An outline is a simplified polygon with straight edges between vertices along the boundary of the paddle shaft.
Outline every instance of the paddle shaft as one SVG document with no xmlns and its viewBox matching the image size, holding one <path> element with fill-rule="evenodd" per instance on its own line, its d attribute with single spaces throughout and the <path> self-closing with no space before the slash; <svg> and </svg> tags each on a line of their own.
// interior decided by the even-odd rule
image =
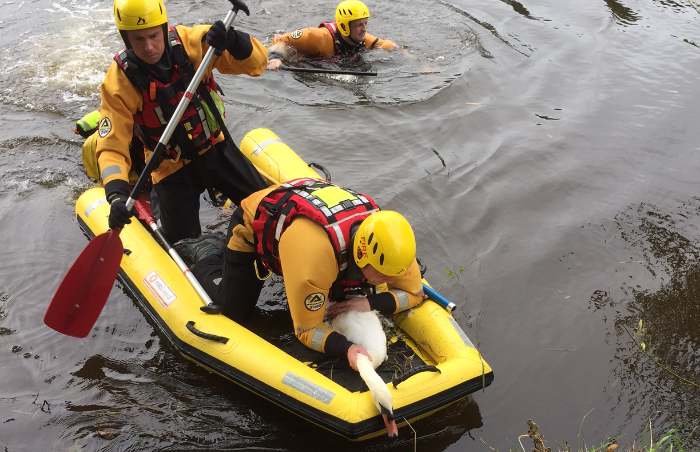
<svg viewBox="0 0 700 452">
<path fill-rule="evenodd" d="M 161 244 L 176 263 L 187 279 L 191 284 L 207 307 L 213 305 L 213 302 L 199 282 L 194 276 L 189 268 L 176 251 L 169 243 L 162 233 L 151 213 L 141 200 L 136 200 L 135 207 L 139 215 L 140 219 L 144 220 L 150 227 Z"/>
<path fill-rule="evenodd" d="M 136 200 L 140 194 L 149 178 L 152 171 L 157 167 L 160 162 L 160 157 L 164 150 L 187 107 L 199 84 L 203 76 L 207 71 L 214 57 L 214 48 L 210 47 L 204 57 L 188 86 L 186 91 L 167 125 L 165 130 L 145 167 L 139 177 L 126 203 L 127 209 L 132 210 Z M 235 7 L 229 11 L 224 21 L 224 25 L 227 32 L 231 26 L 239 10 Z"/>
<path fill-rule="evenodd" d="M 456 309 L 456 305 L 448 300 L 426 284 L 423 284 L 423 289 L 425 294 L 431 299 L 437 303 L 446 310 L 450 313 Z"/>
<path fill-rule="evenodd" d="M 279 68 L 279 69 L 292 72 L 311 73 L 339 74 L 344 75 L 369 76 L 377 76 L 377 71 L 368 72 L 370 71 L 357 71 L 335 70 L 318 69 L 310 68 L 299 68 L 282 65 Z"/>
</svg>

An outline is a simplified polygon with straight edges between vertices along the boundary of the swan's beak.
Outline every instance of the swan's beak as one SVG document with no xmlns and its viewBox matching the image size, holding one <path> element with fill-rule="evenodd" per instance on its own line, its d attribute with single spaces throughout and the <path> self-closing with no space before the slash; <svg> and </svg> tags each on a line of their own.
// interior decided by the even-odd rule
<svg viewBox="0 0 700 452">
<path fill-rule="evenodd" d="M 383 418 L 387 429 L 388 436 L 392 438 L 397 438 L 398 436 L 398 429 L 396 424 L 394 420 L 389 421 L 386 415 L 382 415 Z"/>
<path fill-rule="evenodd" d="M 392 410 L 386 408 L 386 407 L 382 406 L 381 414 L 385 424 L 387 431 L 389 437 L 394 438 L 398 438 L 398 429 L 394 418 Z"/>
</svg>

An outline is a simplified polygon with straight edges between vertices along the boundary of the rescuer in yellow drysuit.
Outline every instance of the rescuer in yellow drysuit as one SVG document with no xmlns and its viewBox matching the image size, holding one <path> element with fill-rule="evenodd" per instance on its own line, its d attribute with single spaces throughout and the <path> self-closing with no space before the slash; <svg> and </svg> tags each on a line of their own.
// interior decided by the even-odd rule
<svg viewBox="0 0 700 452">
<path fill-rule="evenodd" d="M 309 27 L 275 36 L 268 49 L 268 58 L 267 69 L 276 71 L 291 55 L 295 51 L 304 56 L 317 57 L 337 56 L 342 57 L 353 57 L 369 49 L 380 48 L 389 51 L 400 50 L 399 46 L 391 41 L 378 38 L 366 33 L 367 29 L 367 22 L 370 15 L 369 11 L 365 4 L 358 0 L 344 0 L 336 7 L 335 22 L 323 22 L 317 27 Z"/>
<path fill-rule="evenodd" d="M 211 69 L 227 74 L 261 75 L 266 67 L 267 51 L 259 41 L 246 33 L 230 28 L 227 32 L 222 21 L 210 25 L 168 27 L 166 12 L 162 0 L 114 0 L 114 19 L 127 48 L 117 54 L 102 83 L 100 117 L 97 133 L 96 155 L 107 198 L 111 205 L 109 228 L 122 228 L 133 214 L 125 206 L 130 193 L 128 174 L 132 163 L 129 151 L 129 145 L 135 133 L 145 145 L 146 161 L 158 142 L 210 45 L 214 48 L 216 56 L 204 76 L 168 143 L 163 160 L 151 174 L 154 191 L 158 198 L 163 234 L 172 242 L 202 235 L 199 220 L 199 197 L 206 188 L 212 197 L 215 189 L 236 203 L 252 193 L 268 185 L 234 143 L 224 139 L 220 125 L 223 121 L 223 106 Z"/>
</svg>

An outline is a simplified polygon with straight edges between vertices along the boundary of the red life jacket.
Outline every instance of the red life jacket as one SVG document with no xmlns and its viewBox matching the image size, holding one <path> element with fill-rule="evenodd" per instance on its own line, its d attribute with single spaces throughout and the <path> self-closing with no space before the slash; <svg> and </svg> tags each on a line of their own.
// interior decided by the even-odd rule
<svg viewBox="0 0 700 452">
<path fill-rule="evenodd" d="M 282 271 L 279 259 L 279 241 L 284 231 L 298 215 L 302 215 L 322 226 L 332 243 L 338 265 L 339 272 L 346 270 L 352 255 L 352 227 L 380 209 L 373 199 L 349 189 L 319 179 L 303 178 L 287 182 L 265 196 L 259 205 L 252 226 L 254 233 L 256 250 L 262 261 L 269 270 L 281 275 Z M 322 198 L 322 192 L 317 196 L 313 193 L 327 187 L 335 187 L 347 192 L 347 198 L 340 201 L 334 200 L 334 204 L 331 208 Z"/>
<path fill-rule="evenodd" d="M 356 44 L 352 46 L 343 40 L 337 26 L 337 22 L 323 22 L 317 27 L 321 28 L 325 27 L 331 34 L 334 40 L 334 51 L 335 55 L 354 56 L 362 52 L 366 49 L 364 41 Z M 371 47 L 375 45 L 379 38 L 377 38 Z"/>
<path fill-rule="evenodd" d="M 133 116 L 139 139 L 150 149 L 154 149 L 163 134 L 168 123 L 195 73 L 175 27 L 169 27 L 169 36 L 171 51 L 170 55 L 174 63 L 171 81 L 166 85 L 149 74 L 142 72 L 136 62 L 136 57 L 131 50 L 125 49 L 115 55 L 114 59 L 135 87 L 141 92 L 143 99 L 143 110 Z M 217 85 L 212 74 L 208 84 L 200 83 L 186 110 L 182 116 L 164 152 L 173 159 L 186 158 L 191 160 L 197 158 L 195 154 L 209 147 L 215 143 L 220 130 L 217 123 L 215 130 L 211 130 L 204 104 L 210 109 L 218 108 L 212 96 L 217 96 Z"/>
</svg>

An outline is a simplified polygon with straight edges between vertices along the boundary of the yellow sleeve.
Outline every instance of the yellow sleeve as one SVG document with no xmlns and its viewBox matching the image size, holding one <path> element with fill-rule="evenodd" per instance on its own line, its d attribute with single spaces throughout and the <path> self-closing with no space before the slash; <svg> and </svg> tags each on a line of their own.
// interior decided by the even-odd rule
<svg viewBox="0 0 700 452">
<path fill-rule="evenodd" d="M 338 266 L 330 239 L 321 226 L 305 217 L 297 217 L 284 232 L 279 243 L 279 253 L 290 312 L 292 317 L 296 335 L 307 347 L 323 352 L 326 338 L 333 330 L 323 323 L 331 287 L 338 275 Z"/>
<path fill-rule="evenodd" d="M 422 279 L 417 261 L 415 259 L 413 263 L 409 268 L 405 274 L 394 278 L 393 283 L 384 287 L 378 286 L 377 288 L 380 292 L 387 289 L 393 295 L 396 306 L 394 313 L 401 312 L 414 307 L 423 301 L 424 296 Z"/>
<path fill-rule="evenodd" d="M 253 50 L 250 56 L 244 60 L 236 60 L 227 51 L 223 52 L 221 56 L 215 56 L 211 66 L 203 77 L 205 83 L 209 81 L 213 67 L 223 74 L 236 75 L 244 74 L 255 77 L 261 75 L 265 70 L 267 63 L 267 49 L 255 38 L 250 35 L 250 38 Z M 197 70 L 209 48 L 205 38 L 206 33 L 209 31 L 210 25 L 198 25 L 194 27 L 176 26 L 177 30 L 186 52 L 193 67 Z"/>
<path fill-rule="evenodd" d="M 391 51 L 396 44 L 389 40 L 384 40 L 380 38 L 375 37 L 369 34 L 365 34 L 365 44 L 366 48 L 371 49 L 380 48 L 389 51 Z"/>
<path fill-rule="evenodd" d="M 326 28 L 312 27 L 302 29 L 280 35 L 276 35 L 268 50 L 270 52 L 275 52 L 283 55 L 285 60 L 292 56 L 294 50 L 305 56 L 317 57 L 334 55 L 334 38 Z"/>
<path fill-rule="evenodd" d="M 128 175 L 131 165 L 129 147 L 133 134 L 133 115 L 142 110 L 142 97 L 119 67 L 113 61 L 101 85 L 101 104 L 100 111 L 101 115 L 97 133 L 96 154 L 103 184 L 106 184 L 113 180 L 121 180 L 128 183 Z"/>
</svg>

